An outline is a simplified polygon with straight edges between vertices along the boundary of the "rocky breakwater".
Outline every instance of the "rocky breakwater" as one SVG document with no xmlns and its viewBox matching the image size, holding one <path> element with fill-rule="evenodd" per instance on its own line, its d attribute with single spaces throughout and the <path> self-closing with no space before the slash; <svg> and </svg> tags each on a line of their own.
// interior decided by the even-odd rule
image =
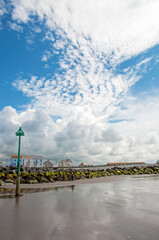
<svg viewBox="0 0 159 240">
<path fill-rule="evenodd" d="M 60 181 L 69 181 L 81 179 L 99 178 L 100 177 L 119 175 L 134 175 L 155 174 L 159 174 L 159 166 L 153 165 L 155 166 L 137 167 L 123 168 L 119 167 L 97 170 L 79 169 L 75 170 L 69 169 L 58 169 L 36 168 L 25 169 L 21 168 L 20 178 L 20 182 L 24 184 L 46 183 Z M 1 168 L 0 171 L 0 186 L 8 184 L 15 184 L 17 175 L 16 171 L 17 170 L 9 167 L 7 168 Z"/>
</svg>

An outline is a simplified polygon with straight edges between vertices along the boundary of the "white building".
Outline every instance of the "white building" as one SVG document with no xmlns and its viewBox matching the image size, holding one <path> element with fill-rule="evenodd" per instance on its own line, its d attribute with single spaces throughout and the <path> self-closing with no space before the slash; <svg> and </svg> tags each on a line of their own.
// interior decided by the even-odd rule
<svg viewBox="0 0 159 240">
<path fill-rule="evenodd" d="M 23 167 L 42 167 L 43 165 L 43 160 L 42 162 L 43 157 L 40 155 L 20 155 L 20 165 Z M 11 155 L 10 161 L 10 165 L 14 167 L 18 166 L 17 165 L 18 159 L 18 155 Z"/>
<path fill-rule="evenodd" d="M 72 167 L 72 161 L 69 159 L 65 159 L 67 160 L 62 160 L 58 165 L 58 167 Z"/>
</svg>

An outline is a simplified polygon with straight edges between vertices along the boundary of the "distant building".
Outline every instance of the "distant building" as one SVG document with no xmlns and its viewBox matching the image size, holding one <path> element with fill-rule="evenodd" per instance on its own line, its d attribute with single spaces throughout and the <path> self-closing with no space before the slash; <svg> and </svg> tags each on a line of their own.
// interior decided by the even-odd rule
<svg viewBox="0 0 159 240">
<path fill-rule="evenodd" d="M 79 167 L 92 167 L 93 165 L 89 163 L 83 162 L 81 163 L 80 163 Z"/>
<path fill-rule="evenodd" d="M 20 155 L 20 166 L 25 167 L 42 167 L 43 165 L 43 159 L 42 161 L 43 157 L 40 155 Z M 18 166 L 17 165 L 18 159 L 18 155 L 11 155 L 10 161 L 10 165 L 14 167 Z"/>
<path fill-rule="evenodd" d="M 3 163 L 4 162 L 0 161 L 0 167 L 3 167 Z"/>
<path fill-rule="evenodd" d="M 156 164 L 158 164 L 159 166 L 159 160 L 157 160 Z"/>
<path fill-rule="evenodd" d="M 111 163 L 107 163 L 106 166 L 142 166 L 147 164 L 144 162 L 113 162 Z"/>
<path fill-rule="evenodd" d="M 72 167 L 72 161 L 69 159 L 65 159 L 67 160 L 62 160 L 58 165 L 58 167 Z"/>
<path fill-rule="evenodd" d="M 43 167 L 53 167 L 53 164 L 48 160 L 43 163 Z"/>
</svg>

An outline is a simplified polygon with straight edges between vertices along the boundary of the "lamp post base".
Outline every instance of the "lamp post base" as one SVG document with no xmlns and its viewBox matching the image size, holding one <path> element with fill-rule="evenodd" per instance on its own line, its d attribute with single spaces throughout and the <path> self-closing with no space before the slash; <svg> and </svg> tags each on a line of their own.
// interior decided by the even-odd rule
<svg viewBox="0 0 159 240">
<path fill-rule="evenodd" d="M 15 196 L 17 197 L 18 196 L 19 198 L 20 194 L 20 176 L 17 176 L 16 183 L 16 191 Z"/>
</svg>

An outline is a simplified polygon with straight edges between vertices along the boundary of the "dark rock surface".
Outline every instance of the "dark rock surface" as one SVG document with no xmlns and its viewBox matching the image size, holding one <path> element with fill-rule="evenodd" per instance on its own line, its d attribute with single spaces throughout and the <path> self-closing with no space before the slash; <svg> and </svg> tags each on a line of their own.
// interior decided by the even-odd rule
<svg viewBox="0 0 159 240">
<path fill-rule="evenodd" d="M 32 184 L 37 183 L 46 183 L 58 181 L 72 181 L 72 180 L 96 178 L 107 176 L 120 175 L 132 175 L 153 174 L 159 174 L 159 166 L 155 165 L 150 165 L 152 166 L 141 167 L 135 166 L 127 168 L 123 167 L 116 167 L 104 169 L 79 169 L 81 168 L 75 169 L 65 169 L 43 168 L 21 168 L 20 178 L 21 178 L 20 182 L 23 183 L 28 183 Z M 16 168 L 10 167 L 6 167 L 8 168 L 1 168 L 0 171 L 0 186 L 6 183 L 11 183 L 15 184 L 17 175 L 16 172 Z"/>
</svg>

